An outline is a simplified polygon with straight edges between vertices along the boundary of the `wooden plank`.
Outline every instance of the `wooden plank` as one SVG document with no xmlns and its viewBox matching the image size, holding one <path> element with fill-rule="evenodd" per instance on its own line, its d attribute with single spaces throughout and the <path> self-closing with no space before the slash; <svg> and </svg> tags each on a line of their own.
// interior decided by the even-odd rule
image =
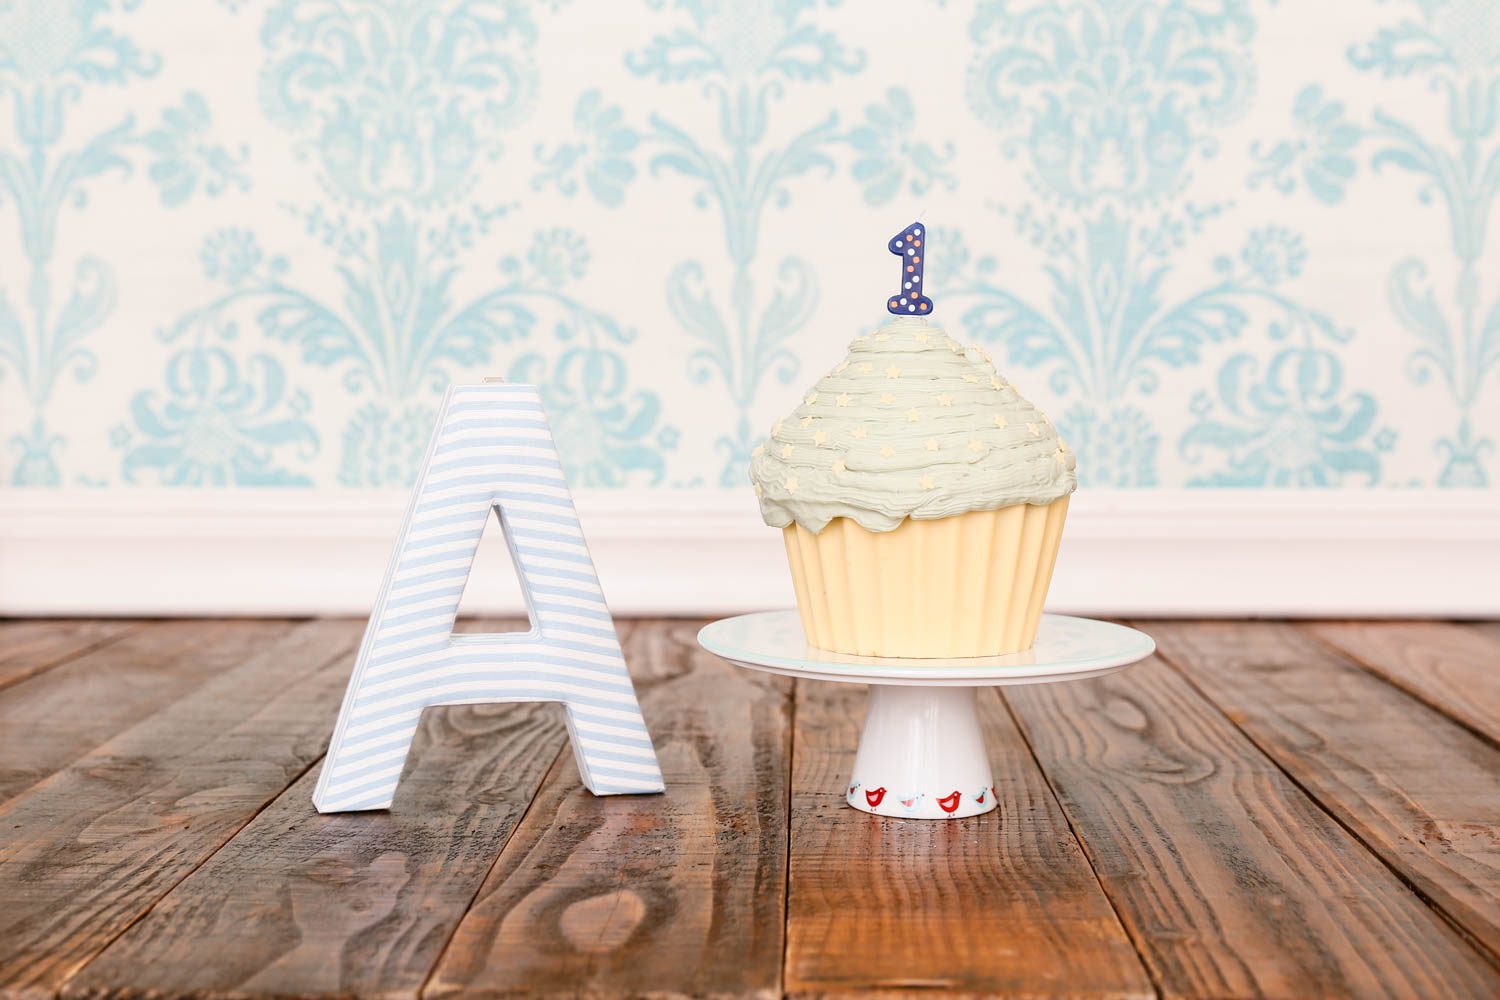
<svg viewBox="0 0 1500 1000">
<path fill-rule="evenodd" d="M 566 729 L 560 707 L 537 704 L 497 704 L 432 709 L 425 714 L 390 812 L 318 815 L 310 802 L 318 769 L 310 771 L 64 987 L 64 998 L 315 996 L 414 997 L 565 741 Z"/>
<path fill-rule="evenodd" d="M 281 637 L 293 627 L 289 622 L 178 621 L 150 624 L 109 644 L 0 691 L 0 802 L 11 799 L 99 745 L 244 660 L 261 645 Z"/>
<path fill-rule="evenodd" d="M 287 631 L 275 625 L 263 626 L 269 641 L 251 653 L 248 640 L 237 647 L 241 662 L 107 742 L 0 809 L 0 996 L 46 997 L 298 777 L 322 752 L 346 677 L 359 626 L 351 622 L 311 622 Z"/>
<path fill-rule="evenodd" d="M 1343 655 L 1290 624 L 1213 623 L 1153 623 L 1150 627 L 1164 656 L 1227 714 L 1303 788 L 1423 895 L 1496 956 L 1500 956 L 1500 770 L 1500 749 L 1360 668 Z"/>
<path fill-rule="evenodd" d="M 44 620 L 0 620 L 0 688 L 6 687 L 120 638 L 142 625 L 135 621 L 70 619 Z"/>
<path fill-rule="evenodd" d="M 625 646 L 666 779 L 666 795 L 597 799 L 581 788 L 572 755 L 562 757 L 456 933 L 424 996 L 780 996 L 790 742 L 790 681 L 735 669 L 698 648 L 696 623 L 652 622 L 641 624 Z"/>
<path fill-rule="evenodd" d="M 792 995 L 825 996 L 872 990 L 951 990 L 1019 996 L 1076 997 L 1145 997 L 1155 995 L 1149 979 L 1015 725 L 992 692 L 981 692 L 982 718 L 994 768 L 999 809 L 983 816 L 949 822 L 879 818 L 847 807 L 843 793 L 861 729 L 864 690 L 847 685 L 801 683 L 798 687 L 792 805 L 786 988 Z"/>
<path fill-rule="evenodd" d="M 1228 720 L 1157 656 L 1127 671 L 1097 680 L 1008 689 L 1007 697 L 1117 910 L 1165 997 L 1302 997 L 1341 996 L 1500 997 L 1500 974 L 1379 861 L 1305 795 Z"/>
<path fill-rule="evenodd" d="M 1306 629 L 1352 656 L 1370 670 L 1492 740 L 1500 744 L 1500 642 L 1479 630 L 1442 622 L 1372 622 L 1311 622 Z"/>
</svg>

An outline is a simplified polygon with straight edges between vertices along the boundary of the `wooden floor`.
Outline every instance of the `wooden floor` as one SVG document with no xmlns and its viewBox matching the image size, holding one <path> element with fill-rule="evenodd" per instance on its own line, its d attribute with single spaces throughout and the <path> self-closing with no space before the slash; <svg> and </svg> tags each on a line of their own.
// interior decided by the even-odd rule
<svg viewBox="0 0 1500 1000">
<path fill-rule="evenodd" d="M 694 622 L 624 622 L 621 634 L 669 784 L 666 796 L 594 799 L 581 788 L 556 706 L 479 706 L 428 711 L 391 812 L 318 817 L 309 800 L 363 623 L 347 621 L 45 622 L 0 622 L 0 995 L 20 997 L 163 997 L 547 995 L 826 996 L 874 991 L 1049 997 L 1500 997 L 1500 625 L 1432 623 L 1143 623 L 1161 654 L 1123 674 L 1077 683 L 981 692 L 1001 808 L 983 817 L 947 823 L 879 819 L 845 807 L 840 796 L 863 714 L 862 690 L 737 671 L 697 648 Z"/>
</svg>

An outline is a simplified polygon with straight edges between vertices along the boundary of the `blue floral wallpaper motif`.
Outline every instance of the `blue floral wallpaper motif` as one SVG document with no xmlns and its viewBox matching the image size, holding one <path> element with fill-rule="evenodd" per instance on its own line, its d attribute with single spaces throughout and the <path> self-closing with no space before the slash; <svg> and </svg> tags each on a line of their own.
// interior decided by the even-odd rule
<svg viewBox="0 0 1500 1000">
<path fill-rule="evenodd" d="M 884 0 L 254 0 L 186 5 L 153 0 L 0 0 L 0 476 L 11 486 L 403 487 L 411 481 L 445 384 L 494 375 L 538 384 L 575 487 L 741 487 L 750 448 L 796 392 L 884 315 L 887 237 L 915 217 L 928 224 L 934 321 L 989 348 L 1009 376 L 1054 415 L 1089 487 L 1493 488 L 1500 473 L 1500 262 L 1488 229 L 1500 185 L 1500 6 L 1486 0 L 954 0 L 915 4 Z"/>
</svg>

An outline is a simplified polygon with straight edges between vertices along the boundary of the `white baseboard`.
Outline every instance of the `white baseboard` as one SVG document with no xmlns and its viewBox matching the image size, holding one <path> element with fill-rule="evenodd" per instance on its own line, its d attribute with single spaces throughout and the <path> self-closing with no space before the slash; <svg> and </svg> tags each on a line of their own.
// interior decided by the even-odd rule
<svg viewBox="0 0 1500 1000">
<path fill-rule="evenodd" d="M 1083 491 L 1073 500 L 1048 609 L 1100 615 L 1407 616 L 1500 617 L 1500 495 L 1492 491 Z M 367 615 L 407 500 L 403 493 L 272 490 L 9 490 L 0 490 L 0 615 Z M 618 614 L 716 614 L 789 606 L 793 601 L 779 534 L 762 524 L 749 491 L 579 491 L 575 500 L 612 608 Z M 466 611 L 511 614 L 523 606 L 502 544 L 487 536 L 463 604 Z"/>
</svg>

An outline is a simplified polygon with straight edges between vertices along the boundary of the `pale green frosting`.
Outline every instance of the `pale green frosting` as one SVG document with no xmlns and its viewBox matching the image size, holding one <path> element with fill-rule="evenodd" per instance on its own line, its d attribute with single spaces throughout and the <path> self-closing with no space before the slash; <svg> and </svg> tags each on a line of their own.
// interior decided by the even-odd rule
<svg viewBox="0 0 1500 1000">
<path fill-rule="evenodd" d="M 1076 489 L 1075 456 L 1045 416 L 1001 377 L 983 349 L 963 347 L 924 318 L 902 317 L 852 343 L 846 360 L 818 380 L 791 414 L 776 423 L 770 438 L 752 455 L 750 472 L 766 523 L 779 528 L 794 522 L 816 534 L 834 517 L 849 517 L 869 531 L 891 531 L 906 518 L 931 519 L 1025 503 L 1047 504 Z"/>
</svg>

